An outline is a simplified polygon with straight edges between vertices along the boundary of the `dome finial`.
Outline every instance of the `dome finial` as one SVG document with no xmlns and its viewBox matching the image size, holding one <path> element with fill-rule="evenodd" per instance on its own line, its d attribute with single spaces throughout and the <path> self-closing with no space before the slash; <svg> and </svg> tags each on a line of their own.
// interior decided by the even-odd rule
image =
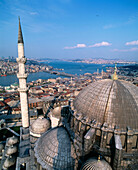
<svg viewBox="0 0 138 170">
<path fill-rule="evenodd" d="M 117 63 L 115 63 L 114 73 L 112 79 L 114 80 L 118 80 L 117 71 L 117 66 L 116 68 Z"/>
</svg>

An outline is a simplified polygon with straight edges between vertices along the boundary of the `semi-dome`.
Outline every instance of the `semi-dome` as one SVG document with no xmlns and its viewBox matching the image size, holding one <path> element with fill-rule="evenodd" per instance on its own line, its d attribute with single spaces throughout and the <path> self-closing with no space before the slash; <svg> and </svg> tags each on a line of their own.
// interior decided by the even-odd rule
<svg viewBox="0 0 138 170">
<path fill-rule="evenodd" d="M 87 160 L 83 165 L 81 169 L 82 170 L 112 170 L 111 166 L 104 160 L 99 160 L 95 158 L 91 158 Z"/>
<path fill-rule="evenodd" d="M 130 83 L 125 81 L 122 81 L 106 79 L 107 80 L 103 80 L 97 81 L 91 84 L 82 90 L 76 98 L 74 102 L 74 108 L 76 109 L 77 113 L 81 113 L 83 117 L 87 117 L 89 122 L 92 121 L 102 124 L 105 122 L 109 125 L 112 126 L 119 126 L 120 129 L 126 129 L 126 125 L 133 129 L 138 129 L 138 87 L 137 87 Z"/>
<path fill-rule="evenodd" d="M 33 122 L 30 127 L 30 134 L 34 136 L 38 135 L 38 137 L 39 137 L 50 128 L 50 120 L 47 119 L 41 116 Z"/>
<path fill-rule="evenodd" d="M 45 133 L 40 137 L 36 143 L 35 149 L 35 155 L 38 161 L 44 169 L 53 170 L 64 170 L 74 169 L 75 163 L 75 152 L 73 146 L 71 142 L 68 134 L 64 127 L 57 127 L 52 129 L 51 129 Z"/>
</svg>

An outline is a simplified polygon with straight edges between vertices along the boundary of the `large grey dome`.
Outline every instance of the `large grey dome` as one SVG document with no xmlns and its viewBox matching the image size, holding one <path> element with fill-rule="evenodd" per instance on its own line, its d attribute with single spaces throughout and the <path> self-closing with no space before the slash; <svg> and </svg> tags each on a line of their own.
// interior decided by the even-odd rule
<svg viewBox="0 0 138 170">
<path fill-rule="evenodd" d="M 44 169 L 53 170 L 64 170 L 73 170 L 75 165 L 75 161 L 74 156 L 75 158 L 75 152 L 73 146 L 71 142 L 68 134 L 64 127 L 57 127 L 48 131 L 41 136 L 36 143 L 35 149 L 35 155 L 37 159 L 37 161 L 41 164 Z"/>
<path fill-rule="evenodd" d="M 103 124 L 105 122 L 109 124 L 107 125 L 113 126 L 117 125 L 118 127 L 122 129 L 126 129 L 126 125 L 133 129 L 138 129 L 138 87 L 137 87 L 130 83 L 125 81 L 117 81 L 119 80 L 114 81 L 109 79 L 106 80 L 103 80 L 97 81 L 91 84 L 82 90 L 76 98 L 74 102 L 74 107 L 77 111 L 77 112 L 82 114 L 83 117 L 87 117 L 89 121 L 95 120 L 98 124 L 99 123 Z"/>
</svg>

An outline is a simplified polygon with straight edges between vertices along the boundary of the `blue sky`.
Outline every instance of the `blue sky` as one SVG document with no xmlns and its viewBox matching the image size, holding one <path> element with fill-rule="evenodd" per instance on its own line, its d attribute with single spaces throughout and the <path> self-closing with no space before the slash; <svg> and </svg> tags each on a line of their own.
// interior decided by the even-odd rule
<svg viewBox="0 0 138 170">
<path fill-rule="evenodd" d="M 114 59 L 114 58 L 126 60 L 133 60 L 138 61 L 138 0 L 19 0 L 0 0 L 0 56 L 13 56 L 17 57 L 18 20 L 18 16 L 20 16 L 25 45 L 25 55 L 29 58 L 57 58 L 62 59 L 87 58 L 99 58 Z"/>
</svg>

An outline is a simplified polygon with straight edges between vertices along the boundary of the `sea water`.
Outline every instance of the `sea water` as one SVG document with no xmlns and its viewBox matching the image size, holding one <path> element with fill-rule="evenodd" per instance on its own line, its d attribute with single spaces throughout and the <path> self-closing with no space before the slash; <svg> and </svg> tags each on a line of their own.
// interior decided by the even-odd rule
<svg viewBox="0 0 138 170">
<path fill-rule="evenodd" d="M 99 64 L 95 64 L 79 63 L 72 62 L 60 61 L 56 60 L 58 61 L 44 62 L 47 64 L 53 67 L 54 68 L 63 69 L 63 72 L 71 74 L 75 74 L 79 75 L 87 73 L 92 73 L 97 72 L 97 68 L 99 70 L 99 74 L 102 70 L 104 71 L 107 69 L 105 68 L 109 66 L 113 67 L 115 65 L 111 64 L 110 65 L 104 64 L 106 65 Z M 37 72 L 35 73 L 29 73 L 27 80 L 27 82 L 39 80 L 37 79 L 47 79 L 52 78 L 63 77 L 57 75 L 51 74 L 44 72 Z M 17 75 L 8 75 L 5 77 L 0 77 L 0 86 L 8 86 L 18 81 Z"/>
</svg>

